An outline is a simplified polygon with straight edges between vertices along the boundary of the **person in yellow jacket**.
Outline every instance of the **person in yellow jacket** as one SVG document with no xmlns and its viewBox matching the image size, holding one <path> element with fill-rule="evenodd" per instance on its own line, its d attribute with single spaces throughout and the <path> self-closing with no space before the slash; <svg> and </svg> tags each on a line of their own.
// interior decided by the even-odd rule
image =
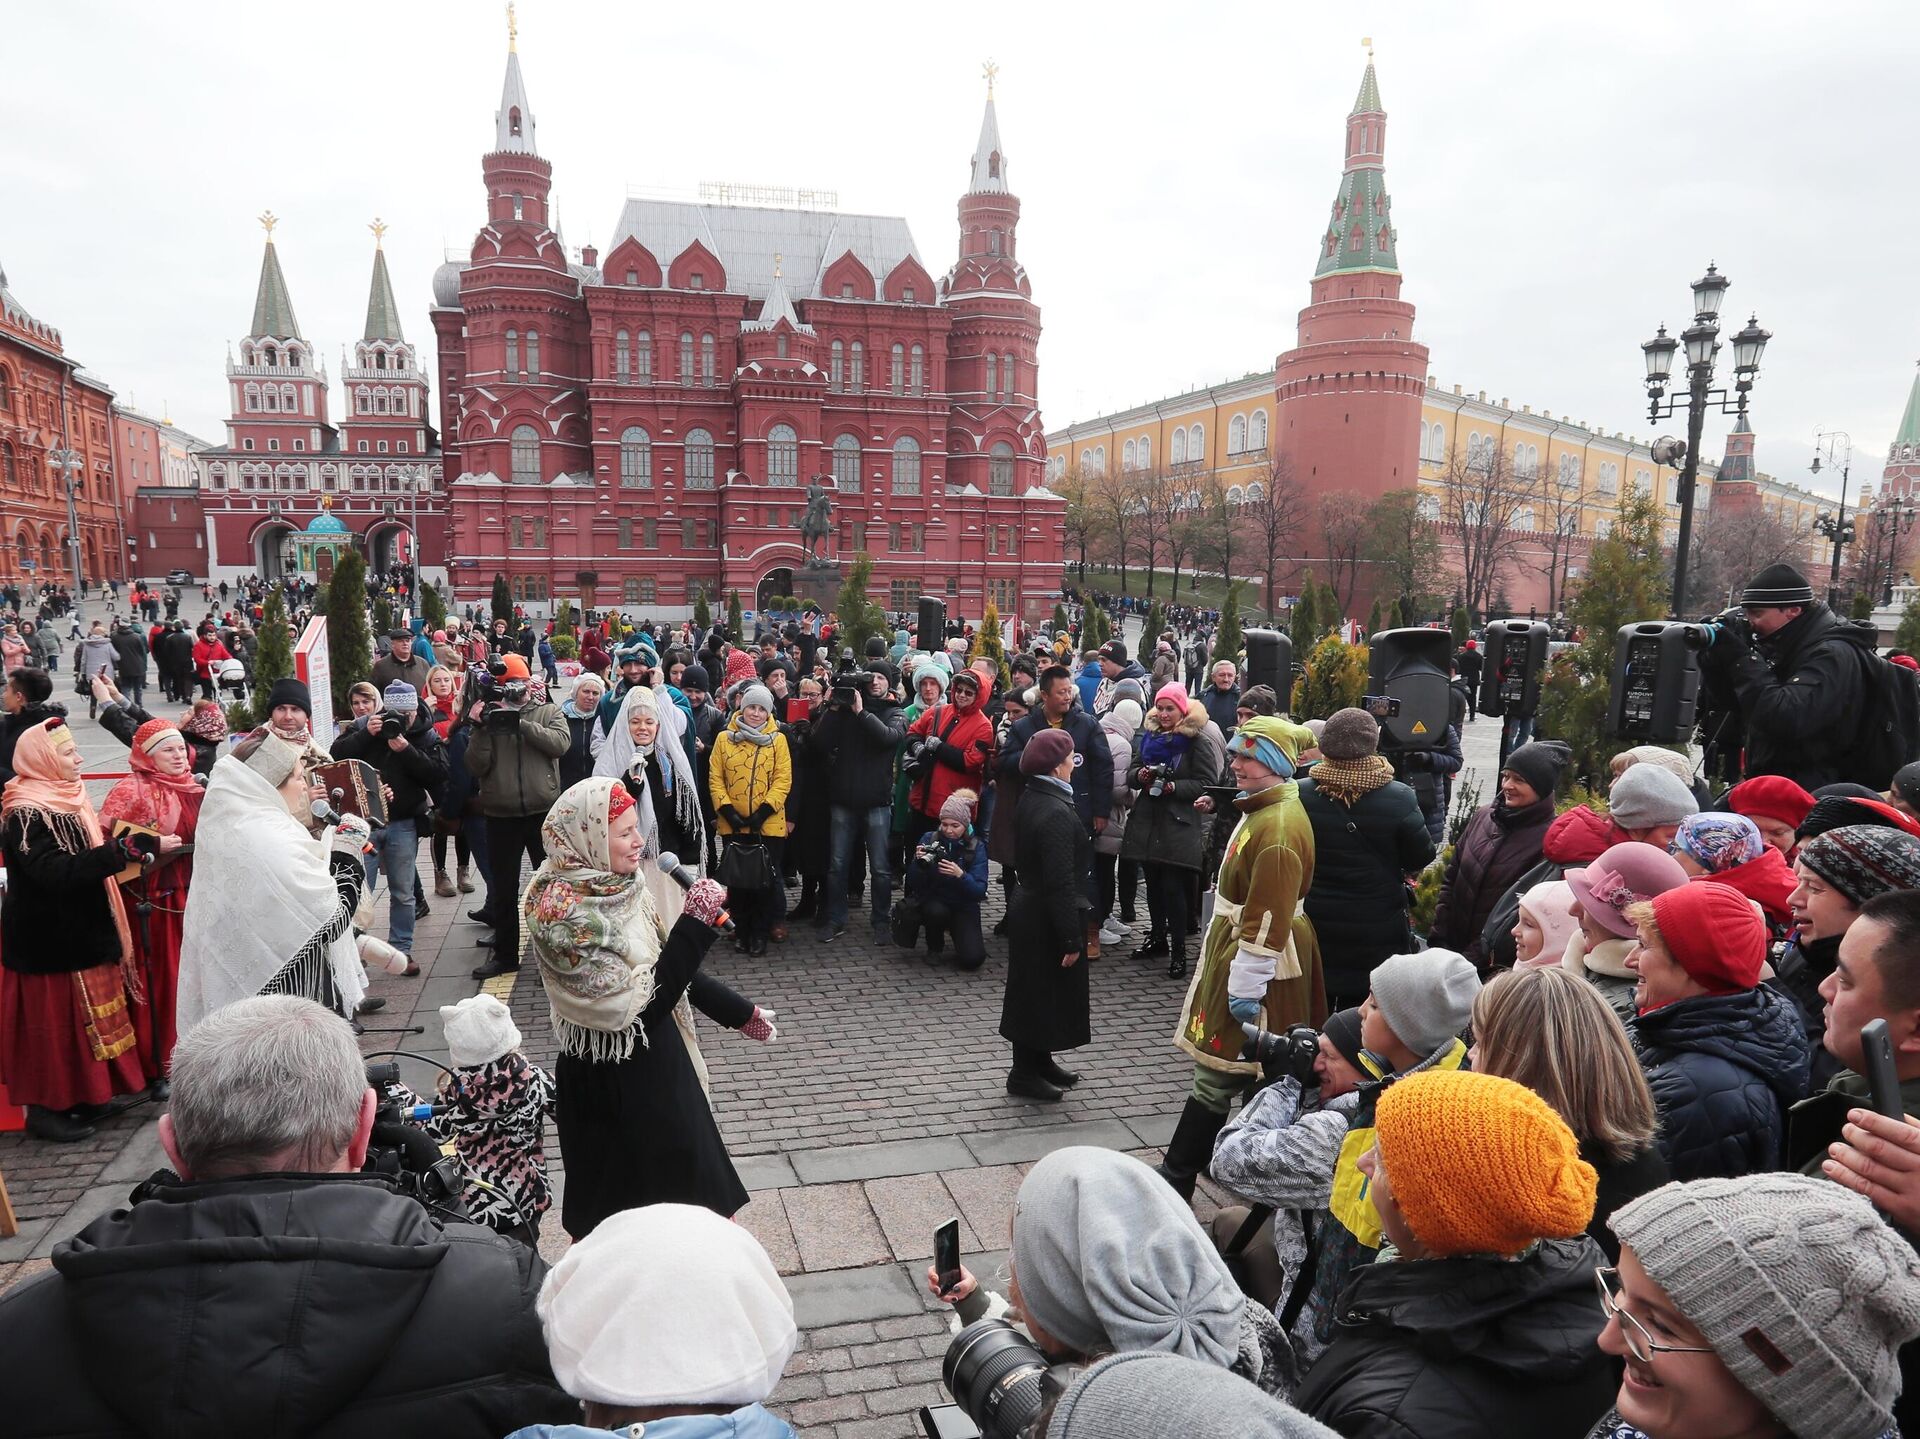
<svg viewBox="0 0 1920 1439">
<path fill-rule="evenodd" d="M 1230 770 L 1240 793 L 1233 803 L 1240 816 L 1227 845 L 1215 886 L 1213 911 L 1173 1041 L 1195 1060 L 1193 1086 L 1159 1171 L 1183 1196 L 1190 1197 L 1198 1174 L 1204 1170 L 1235 1095 L 1252 1088 L 1262 1076 L 1259 1062 L 1243 1056 L 1243 1020 L 1277 1032 L 1296 1024 L 1320 1025 L 1328 1012 L 1318 945 L 1301 903 L 1312 883 L 1315 852 L 1313 831 L 1292 776 L 1300 751 L 1314 742 L 1310 730 L 1277 716 L 1256 716 L 1238 729 L 1227 747 Z"/>
<path fill-rule="evenodd" d="M 718 829 L 726 848 L 719 875 L 730 891 L 739 947 L 749 954 L 764 954 L 770 933 L 784 919 L 785 893 L 780 880 L 782 850 L 787 833 L 786 802 L 792 783 L 792 765 L 787 740 L 773 720 L 773 698 L 764 685 L 754 684 L 741 691 L 737 710 L 715 741 L 709 760 L 708 781 Z"/>
</svg>

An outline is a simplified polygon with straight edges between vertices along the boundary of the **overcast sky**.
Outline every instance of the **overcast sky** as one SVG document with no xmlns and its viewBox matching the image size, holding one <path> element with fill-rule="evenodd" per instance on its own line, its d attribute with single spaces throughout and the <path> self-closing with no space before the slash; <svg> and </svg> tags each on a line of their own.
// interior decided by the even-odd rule
<svg viewBox="0 0 1920 1439">
<path fill-rule="evenodd" d="M 1775 334 L 1752 405 L 1762 467 L 1802 483 L 1817 427 L 1851 431 L 1857 481 L 1876 478 L 1920 359 L 1920 188 L 1913 184 L 1920 7 L 1907 3 L 1606 4 L 1041 4 L 1010 8 L 848 3 L 811 11 L 744 0 L 722 8 L 521 0 L 521 57 L 568 244 L 606 243 L 629 186 L 688 193 L 706 179 L 837 189 L 842 209 L 905 215 L 936 277 L 955 254 L 954 208 L 980 121 L 982 60 L 994 57 L 1010 179 L 1024 206 L 1019 248 L 1044 311 L 1040 398 L 1050 427 L 1269 366 L 1291 343 L 1340 169 L 1342 136 L 1372 34 L 1388 121 L 1386 163 L 1409 299 L 1437 381 L 1642 436 L 1684 425 L 1645 419 L 1640 341 L 1688 320 L 1688 283 L 1713 259 L 1733 281 L 1725 309 L 1736 330 L 1752 309 Z M 249 325 L 263 234 L 253 218 L 270 206 L 298 318 L 334 373 L 363 322 L 374 216 L 380 214 L 408 337 L 430 352 L 429 277 L 446 250 L 464 254 L 484 213 L 478 159 L 491 145 L 506 45 L 503 7 L 480 0 L 360 0 L 320 7 L 5 0 L 6 76 L 0 102 L 0 261 L 20 302 L 63 331 L 68 351 L 140 407 L 221 439 L 226 349 Z M 1728 421 L 1713 420 L 1704 450 L 1717 457 Z"/>
</svg>

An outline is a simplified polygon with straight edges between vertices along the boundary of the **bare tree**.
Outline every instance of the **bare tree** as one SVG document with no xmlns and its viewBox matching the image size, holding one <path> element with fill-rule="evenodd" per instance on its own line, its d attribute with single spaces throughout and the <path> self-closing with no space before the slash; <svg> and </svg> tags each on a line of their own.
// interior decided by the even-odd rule
<svg viewBox="0 0 1920 1439">
<path fill-rule="evenodd" d="M 1139 517 L 1139 498 L 1132 486 L 1132 475 L 1102 468 L 1094 471 L 1085 478 L 1088 507 L 1095 517 L 1095 535 L 1106 542 L 1108 557 L 1118 570 L 1121 592 L 1126 590 L 1128 567 Z"/>
<path fill-rule="evenodd" d="M 1521 509 L 1530 508 L 1537 477 L 1513 475 L 1507 459 L 1490 440 L 1481 447 L 1456 447 L 1440 480 L 1440 526 L 1457 548 L 1464 599 L 1472 612 L 1484 617 L 1509 557 L 1509 542 Z"/>
<path fill-rule="evenodd" d="M 1233 583 L 1235 560 L 1244 556 L 1240 533 L 1247 524 L 1245 490 L 1242 485 L 1231 484 L 1217 470 L 1208 472 L 1199 488 L 1200 504 L 1188 511 L 1188 521 L 1192 534 L 1192 549 L 1195 566 L 1218 571 L 1227 585 Z"/>
<path fill-rule="evenodd" d="M 1368 531 L 1366 556 L 1375 563 L 1376 593 L 1405 601 L 1410 617 L 1416 600 L 1437 593 L 1442 584 L 1441 542 L 1434 523 L 1421 509 L 1421 496 L 1413 488 L 1387 492 L 1367 510 Z"/>
<path fill-rule="evenodd" d="M 1276 615 L 1278 595 L 1277 580 L 1283 572 L 1290 577 L 1295 567 L 1285 554 L 1297 544 L 1306 523 L 1306 501 L 1288 456 L 1271 451 L 1262 477 L 1248 482 L 1245 501 L 1240 510 L 1248 544 L 1260 561 L 1264 584 L 1264 609 L 1270 622 Z"/>
<path fill-rule="evenodd" d="M 1162 513 L 1164 540 L 1172 572 L 1171 600 L 1176 601 L 1183 563 L 1194 553 L 1197 538 L 1196 518 L 1200 506 L 1204 503 L 1200 476 L 1189 474 L 1168 475 L 1155 496 L 1155 503 Z"/>
<path fill-rule="evenodd" d="M 1127 470 L 1122 477 L 1129 487 L 1135 506 L 1132 532 L 1135 554 L 1143 563 L 1148 573 L 1147 596 L 1154 596 L 1158 563 L 1168 550 L 1172 525 L 1177 519 L 1177 512 L 1171 507 L 1170 498 L 1176 488 L 1163 470 L 1156 466 Z"/>
<path fill-rule="evenodd" d="M 1320 504 L 1320 518 L 1330 586 L 1343 617 L 1350 606 L 1357 583 L 1359 564 L 1369 539 L 1368 507 L 1358 496 L 1348 492 L 1337 492 L 1323 497 Z"/>
<path fill-rule="evenodd" d="M 1808 531 L 1788 524 L 1762 505 L 1721 500 L 1700 516 L 1693 534 L 1687 603 L 1688 614 L 1717 609 L 1730 602 L 1730 594 L 1767 566 L 1783 560 L 1804 563 Z M 1858 530 L 1866 535 L 1865 523 Z"/>
<path fill-rule="evenodd" d="M 1066 469 L 1052 487 L 1067 501 L 1062 525 L 1066 550 L 1078 553 L 1077 567 L 1079 578 L 1084 582 L 1087 570 L 1089 547 L 1103 531 L 1105 520 L 1100 508 L 1098 492 L 1088 483 L 1088 476 L 1075 464 Z"/>
<path fill-rule="evenodd" d="M 1562 608 L 1568 568 L 1580 545 L 1580 530 L 1583 508 L 1580 476 L 1576 462 L 1569 466 L 1570 456 L 1562 456 L 1562 466 L 1554 476 L 1542 476 L 1535 489 L 1536 542 L 1538 557 L 1530 560 L 1531 567 L 1546 578 L 1548 585 L 1548 615 L 1556 614 Z"/>
</svg>

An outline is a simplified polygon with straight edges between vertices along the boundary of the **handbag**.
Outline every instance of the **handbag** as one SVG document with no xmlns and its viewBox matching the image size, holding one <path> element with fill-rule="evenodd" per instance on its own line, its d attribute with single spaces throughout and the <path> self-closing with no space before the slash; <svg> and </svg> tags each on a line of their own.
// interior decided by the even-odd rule
<svg viewBox="0 0 1920 1439">
<path fill-rule="evenodd" d="M 891 938 L 896 946 L 907 949 L 916 947 L 922 922 L 922 909 L 918 897 L 904 895 L 894 902 L 889 918 Z"/>
<path fill-rule="evenodd" d="M 775 881 L 772 864 L 765 845 L 757 841 L 736 841 L 729 838 L 723 850 L 718 867 L 717 879 L 732 893 L 752 893 L 771 888 Z"/>
</svg>

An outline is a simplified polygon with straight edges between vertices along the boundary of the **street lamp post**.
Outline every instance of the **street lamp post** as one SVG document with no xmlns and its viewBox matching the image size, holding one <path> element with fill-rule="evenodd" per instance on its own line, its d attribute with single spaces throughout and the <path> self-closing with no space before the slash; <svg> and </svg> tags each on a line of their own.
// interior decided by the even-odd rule
<svg viewBox="0 0 1920 1439">
<path fill-rule="evenodd" d="M 1816 452 L 1810 466 L 1811 472 L 1817 476 L 1823 468 L 1819 451 L 1824 447 L 1828 469 L 1838 460 L 1842 470 L 1842 480 L 1837 514 L 1819 512 L 1814 522 L 1814 529 L 1831 540 L 1833 547 L 1827 601 L 1830 608 L 1837 604 L 1843 548 L 1855 539 L 1855 526 L 1847 521 L 1846 504 L 1851 452 L 1850 436 L 1844 431 L 1826 431 L 1816 434 Z"/>
<path fill-rule="evenodd" d="M 82 456 L 70 446 L 48 452 L 48 463 L 59 471 L 66 501 L 71 578 L 76 591 L 81 588 L 80 567 L 80 552 L 75 495 L 76 473 L 82 463 Z"/>
<path fill-rule="evenodd" d="M 430 473 L 425 465 L 412 466 L 409 477 L 410 519 L 410 592 L 412 613 L 417 616 L 421 614 L 420 535 L 418 517 L 419 496 L 431 486 Z"/>
<path fill-rule="evenodd" d="M 1720 348 L 1718 315 L 1730 281 L 1710 263 L 1706 274 L 1691 285 L 1696 317 L 1677 340 L 1669 336 L 1663 324 L 1653 339 L 1643 343 L 1650 421 L 1673 416 L 1684 405 L 1689 422 L 1684 443 L 1664 436 L 1652 450 L 1657 463 L 1681 462 L 1678 496 L 1680 517 L 1671 607 L 1674 619 L 1682 616 L 1685 601 L 1694 496 L 1704 422 L 1710 405 L 1716 401 L 1722 413 L 1743 414 L 1770 332 L 1759 327 L 1755 316 L 1732 340 L 1734 347 L 1734 395 L 1712 388 L 1714 362 Z M 1684 393 L 1667 398 L 1674 353 L 1684 345 L 1686 351 L 1687 381 Z"/>
<path fill-rule="evenodd" d="M 1901 536 L 1911 531 L 1915 521 L 1916 505 L 1912 498 L 1901 497 L 1873 507 L 1868 520 L 1874 531 L 1870 552 L 1874 575 L 1881 580 L 1882 606 L 1891 604 Z M 1887 545 L 1883 571 L 1879 550 L 1883 539 Z"/>
</svg>

